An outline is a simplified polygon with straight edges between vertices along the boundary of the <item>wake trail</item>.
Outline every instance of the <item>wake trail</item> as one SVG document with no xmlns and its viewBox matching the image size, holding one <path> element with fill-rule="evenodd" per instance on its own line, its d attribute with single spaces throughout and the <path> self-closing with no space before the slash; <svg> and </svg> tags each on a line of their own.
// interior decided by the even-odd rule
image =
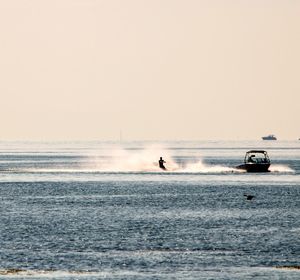
<svg viewBox="0 0 300 280">
<path fill-rule="evenodd" d="M 245 171 L 234 167 L 219 165 L 211 165 L 204 163 L 199 155 L 197 162 L 188 162 L 184 164 L 180 164 L 175 161 L 169 150 L 157 145 L 152 145 L 140 150 L 133 151 L 120 148 L 110 151 L 110 157 L 104 160 L 99 156 L 90 156 L 86 162 L 72 167 L 59 167 L 29 168 L 6 170 L 10 172 L 48 173 L 136 173 L 164 173 L 183 174 L 202 173 L 206 174 L 235 173 L 245 173 Z M 270 171 L 274 173 L 293 173 L 295 171 L 289 167 L 284 165 L 271 165 Z M 166 171 L 159 168 L 158 159 L 162 156 L 165 161 Z"/>
<path fill-rule="evenodd" d="M 269 169 L 271 172 L 284 173 L 293 173 L 296 171 L 294 170 L 288 166 L 284 165 L 274 164 L 275 165 L 271 165 Z"/>
<path fill-rule="evenodd" d="M 106 172 L 143 172 L 186 173 L 217 173 L 236 172 L 240 173 L 242 171 L 232 167 L 217 165 L 208 165 L 199 160 L 196 162 L 184 164 L 180 164 L 175 161 L 169 151 L 160 146 L 151 146 L 138 151 L 130 151 L 122 149 L 118 149 L 112 152 L 112 156 L 109 162 L 104 163 L 94 166 L 97 170 L 100 170 Z M 158 160 L 161 155 L 165 161 L 166 171 L 161 170 L 158 164 Z"/>
</svg>

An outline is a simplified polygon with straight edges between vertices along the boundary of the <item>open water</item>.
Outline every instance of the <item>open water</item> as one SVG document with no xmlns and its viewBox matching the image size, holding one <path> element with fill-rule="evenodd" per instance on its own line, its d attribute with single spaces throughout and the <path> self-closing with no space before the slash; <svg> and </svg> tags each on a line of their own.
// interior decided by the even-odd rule
<svg viewBox="0 0 300 280">
<path fill-rule="evenodd" d="M 204 141 L 200 142 L 130 142 L 121 144 L 110 142 L 61 142 L 57 143 L 23 142 L 0 142 L 0 279 L 300 279 L 300 232 L 300 142 L 269 141 L 245 142 Z M 245 152 L 251 149 L 267 149 L 272 162 L 271 172 L 263 174 L 248 174 L 237 170 L 233 167 L 243 162 Z M 164 157 L 169 172 L 161 172 L 156 164 L 160 156 Z M 253 200 L 247 200 L 244 194 L 254 195 Z"/>
</svg>

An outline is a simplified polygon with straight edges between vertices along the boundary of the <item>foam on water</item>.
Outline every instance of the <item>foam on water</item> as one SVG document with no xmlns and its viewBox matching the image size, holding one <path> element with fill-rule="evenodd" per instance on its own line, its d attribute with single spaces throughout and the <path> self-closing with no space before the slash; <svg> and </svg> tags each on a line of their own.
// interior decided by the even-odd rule
<svg viewBox="0 0 300 280">
<path fill-rule="evenodd" d="M 194 163 L 189 163 L 181 170 L 179 171 L 186 172 L 207 173 L 217 173 L 236 172 L 244 172 L 241 170 L 239 170 L 235 168 L 231 167 L 224 166 L 220 165 L 208 165 L 202 162 L 204 161 L 200 160 L 198 162 Z"/>
<path fill-rule="evenodd" d="M 291 168 L 288 166 L 284 165 L 280 165 L 276 164 L 274 165 L 272 164 L 269 169 L 272 172 L 288 173 L 294 173 L 295 171 Z"/>
</svg>

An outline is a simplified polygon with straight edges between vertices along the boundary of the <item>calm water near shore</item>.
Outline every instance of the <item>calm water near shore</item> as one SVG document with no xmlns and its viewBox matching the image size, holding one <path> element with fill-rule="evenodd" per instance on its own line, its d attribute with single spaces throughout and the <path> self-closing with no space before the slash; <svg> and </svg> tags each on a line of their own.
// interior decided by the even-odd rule
<svg viewBox="0 0 300 280">
<path fill-rule="evenodd" d="M 0 142 L 0 279 L 205 279 L 300 279 L 300 269 L 292 269 L 300 264 L 300 141 L 214 141 L 178 142 L 127 142 L 123 143 L 101 142 Z M 271 172 L 263 174 L 248 174 L 233 168 L 243 161 L 245 152 L 251 149 L 266 149 L 272 161 Z M 160 156 L 164 157 L 168 171 L 163 173 L 156 164 Z M 246 200 L 245 193 L 255 196 L 252 200 Z"/>
</svg>

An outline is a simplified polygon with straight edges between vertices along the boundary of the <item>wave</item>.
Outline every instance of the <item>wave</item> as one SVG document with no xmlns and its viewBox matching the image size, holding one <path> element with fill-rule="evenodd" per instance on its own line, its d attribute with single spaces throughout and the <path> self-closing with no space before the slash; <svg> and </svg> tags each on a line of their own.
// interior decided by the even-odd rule
<svg viewBox="0 0 300 280">
<path fill-rule="evenodd" d="M 141 277 L 150 276 L 159 276 L 155 273 L 129 270 L 121 269 L 122 270 L 113 269 L 102 269 L 101 271 L 87 270 L 64 270 L 48 269 L 44 270 L 40 269 L 27 269 L 11 268 L 6 269 L 0 269 L 0 278 L 27 279 L 73 279 L 87 279 L 87 277 L 93 279 L 105 279 L 109 278 L 110 279 L 115 278 L 122 279 L 130 277 L 136 278 L 137 276 Z M 148 251 L 151 253 L 156 251 Z M 138 252 L 139 254 L 142 252 Z"/>
<path fill-rule="evenodd" d="M 17 269 L 13 269 L 9 268 L 11 269 L 1 269 L 0 272 L 0 276 L 10 276 L 29 277 L 67 277 L 74 276 L 78 277 L 83 276 L 99 276 L 101 273 L 86 271 L 73 271 L 53 270 L 35 270 Z"/>
</svg>

